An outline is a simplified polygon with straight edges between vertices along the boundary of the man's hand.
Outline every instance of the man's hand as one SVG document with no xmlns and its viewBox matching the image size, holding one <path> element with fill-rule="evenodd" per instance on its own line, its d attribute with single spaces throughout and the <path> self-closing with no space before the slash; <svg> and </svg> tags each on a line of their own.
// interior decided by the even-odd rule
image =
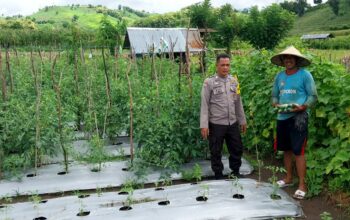
<svg viewBox="0 0 350 220">
<path fill-rule="evenodd" d="M 241 125 L 241 131 L 244 135 L 245 134 L 247 129 L 247 125 L 246 124 L 242 124 L 244 125 Z"/>
<path fill-rule="evenodd" d="M 295 106 L 292 110 L 292 112 L 299 112 L 304 111 L 308 108 L 307 107 L 306 105 L 299 105 Z"/>
<path fill-rule="evenodd" d="M 201 128 L 201 134 L 203 139 L 206 140 L 207 140 L 209 133 L 209 129 L 207 128 Z"/>
</svg>

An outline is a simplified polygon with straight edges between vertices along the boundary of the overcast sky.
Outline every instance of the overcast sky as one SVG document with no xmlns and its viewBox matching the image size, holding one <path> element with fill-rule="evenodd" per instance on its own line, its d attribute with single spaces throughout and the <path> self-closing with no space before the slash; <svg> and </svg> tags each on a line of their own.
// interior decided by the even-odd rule
<svg viewBox="0 0 350 220">
<path fill-rule="evenodd" d="M 33 13 L 46 6 L 57 5 L 64 5 L 77 4 L 86 5 L 90 4 L 95 5 L 103 5 L 107 7 L 112 9 L 116 9 L 120 5 L 124 5 L 139 10 L 144 10 L 150 12 L 163 13 L 172 11 L 176 11 L 184 7 L 192 4 L 197 2 L 201 2 L 201 0 L 99 0 L 101 1 L 93 0 L 0 0 L 0 15 L 9 16 L 21 14 L 22 15 L 29 15 Z M 212 5 L 215 7 L 222 5 L 226 3 L 230 3 L 236 9 L 240 9 L 249 8 L 255 5 L 259 6 L 260 8 L 275 3 L 283 2 L 283 0 L 211 0 Z M 309 3 L 313 2 L 312 0 L 308 0 Z"/>
</svg>

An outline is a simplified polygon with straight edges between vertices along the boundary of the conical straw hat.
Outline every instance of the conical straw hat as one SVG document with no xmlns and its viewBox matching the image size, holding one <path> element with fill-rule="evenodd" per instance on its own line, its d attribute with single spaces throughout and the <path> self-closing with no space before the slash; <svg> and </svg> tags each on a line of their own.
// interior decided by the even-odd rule
<svg viewBox="0 0 350 220">
<path fill-rule="evenodd" d="M 294 46 L 290 46 L 280 53 L 276 55 L 271 58 L 271 62 L 276 65 L 285 67 L 284 66 L 283 61 L 283 56 L 286 55 L 292 55 L 297 57 L 297 61 L 296 65 L 300 67 L 304 67 L 310 65 L 311 63 L 311 61 L 301 54 L 299 50 L 297 50 Z"/>
</svg>

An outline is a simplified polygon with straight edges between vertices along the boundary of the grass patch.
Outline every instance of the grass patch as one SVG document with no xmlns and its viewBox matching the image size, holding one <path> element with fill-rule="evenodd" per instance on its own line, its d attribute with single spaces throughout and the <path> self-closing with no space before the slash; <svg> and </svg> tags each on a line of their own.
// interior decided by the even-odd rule
<svg viewBox="0 0 350 220">
<path fill-rule="evenodd" d="M 318 33 L 329 32 L 333 32 L 333 30 L 339 30 L 350 29 L 350 5 L 345 2 L 346 1 L 341 1 L 340 6 L 339 14 L 340 15 L 336 16 L 331 9 L 328 4 L 324 4 L 320 6 L 316 9 L 308 12 L 303 16 L 297 19 L 293 28 L 289 33 L 292 36 L 297 35 L 299 36 L 303 34 Z"/>
</svg>

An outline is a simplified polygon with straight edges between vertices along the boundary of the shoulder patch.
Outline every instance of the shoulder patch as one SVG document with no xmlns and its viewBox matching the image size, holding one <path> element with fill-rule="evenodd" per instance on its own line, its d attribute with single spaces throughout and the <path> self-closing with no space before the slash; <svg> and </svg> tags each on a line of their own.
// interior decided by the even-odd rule
<svg viewBox="0 0 350 220">
<path fill-rule="evenodd" d="M 240 84 L 239 83 L 237 74 L 236 73 L 233 77 L 237 83 L 237 87 L 236 92 L 239 96 L 241 93 L 240 88 Z"/>
</svg>

